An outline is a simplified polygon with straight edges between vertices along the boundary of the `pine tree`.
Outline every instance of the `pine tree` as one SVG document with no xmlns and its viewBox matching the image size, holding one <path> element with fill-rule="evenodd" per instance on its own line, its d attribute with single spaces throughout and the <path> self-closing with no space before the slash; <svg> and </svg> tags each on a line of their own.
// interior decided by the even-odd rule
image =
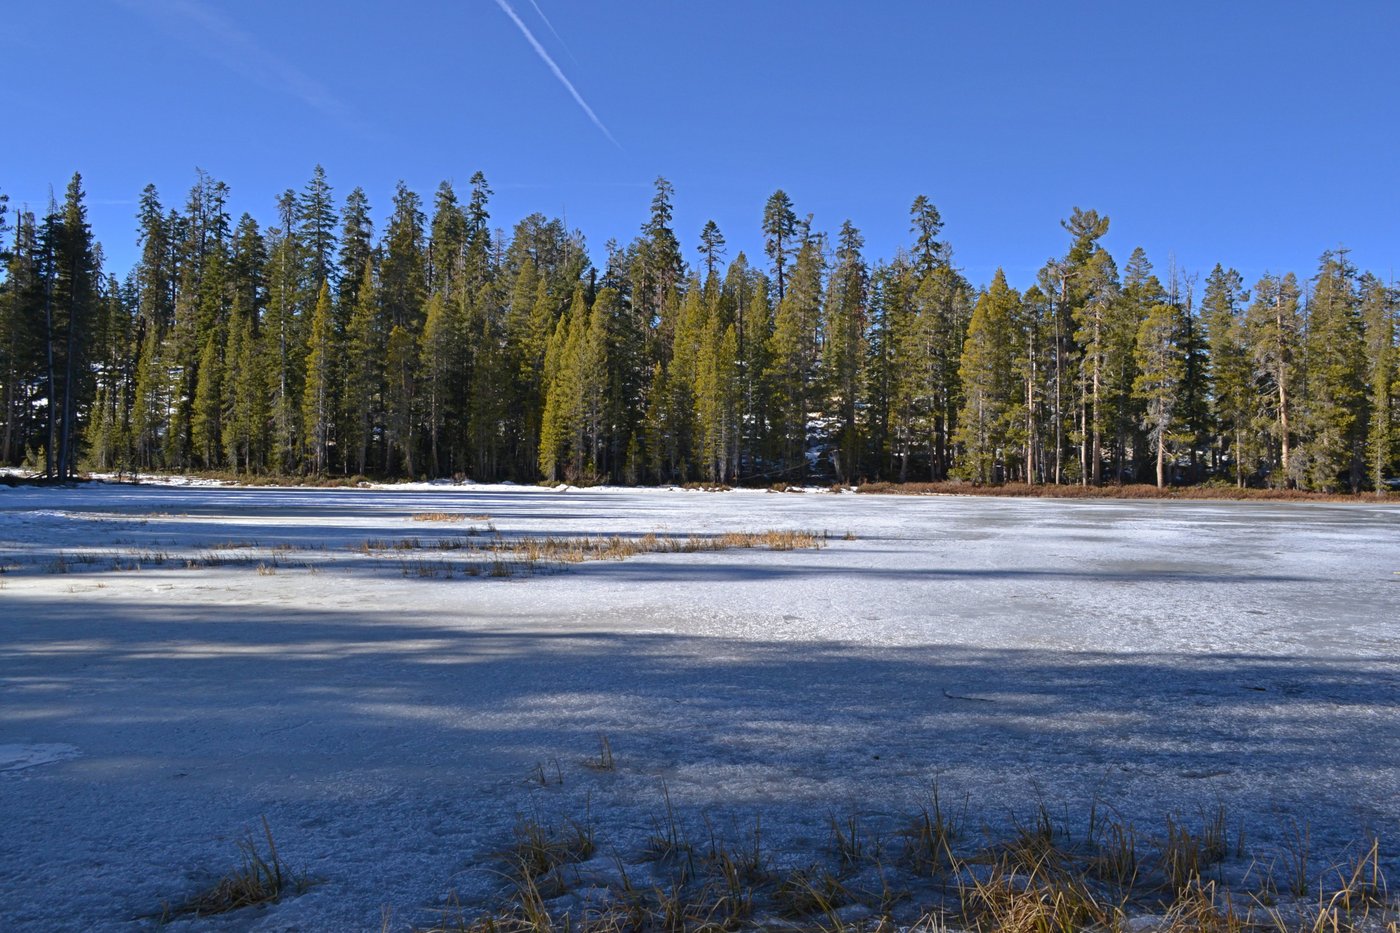
<svg viewBox="0 0 1400 933">
<path fill-rule="evenodd" d="M 1038 285 L 1032 285 L 1022 296 L 1018 316 L 1012 325 L 1011 338 L 1012 368 L 1018 384 L 1015 397 L 1008 407 L 1005 419 L 1007 423 L 1007 445 L 1021 448 L 1021 477 L 1029 484 L 1046 483 L 1048 461 L 1044 428 L 1047 401 L 1051 394 L 1054 370 L 1053 301 Z"/>
<path fill-rule="evenodd" d="M 1074 239 L 1064 263 L 1063 277 L 1071 291 L 1065 296 L 1075 328 L 1073 339 L 1082 348 L 1079 378 L 1080 483 L 1099 485 L 1102 481 L 1102 450 L 1107 411 L 1105 400 L 1114 345 L 1113 309 L 1119 293 L 1117 269 L 1111 257 L 1096 241 L 1108 231 L 1108 219 L 1092 211 L 1082 211 L 1076 207 L 1070 219 L 1061 223 Z"/>
<path fill-rule="evenodd" d="M 712 309 L 697 281 L 692 280 L 681 303 L 673 333 L 669 366 L 665 370 L 665 397 L 661 402 L 665 407 L 666 432 L 660 439 L 664 453 L 664 471 L 670 478 L 683 482 L 689 479 L 695 466 L 698 449 L 699 427 L 697 423 L 697 392 L 706 337 L 709 329 Z"/>
<path fill-rule="evenodd" d="M 270 282 L 267 314 L 264 322 L 263 337 L 271 352 L 272 427 L 273 431 L 272 466 L 278 472 L 287 473 L 297 469 L 303 444 L 300 421 L 300 402 L 302 397 L 305 359 L 305 317 L 302 308 L 306 278 L 305 252 L 295 232 L 297 201 L 295 193 L 288 189 L 278 199 L 278 208 L 281 226 L 269 232 L 273 243 L 269 258 Z"/>
<path fill-rule="evenodd" d="M 1138 371 L 1133 386 L 1135 395 L 1145 403 L 1143 422 L 1155 453 L 1156 469 L 1156 486 L 1165 487 L 1168 445 L 1177 416 L 1178 393 L 1185 374 L 1184 355 L 1179 343 L 1182 327 L 1180 310 L 1167 302 L 1159 302 L 1151 307 L 1139 327 L 1135 356 Z"/>
<path fill-rule="evenodd" d="M 225 455 L 234 470 L 252 474 L 267 468 L 270 422 L 268 370 L 265 362 L 268 358 L 254 328 L 254 317 L 242 306 L 241 299 L 236 298 L 230 321 L 228 345 L 225 351 L 226 365 L 224 427 Z"/>
<path fill-rule="evenodd" d="M 1091 334 L 1101 330 L 1106 303 L 1116 289 L 1116 267 L 1098 242 L 1109 229 L 1109 219 L 1092 210 L 1076 208 L 1060 225 L 1071 235 L 1071 246 L 1064 257 L 1050 262 L 1041 272 L 1041 284 L 1047 294 L 1058 297 L 1054 318 L 1056 335 L 1055 374 L 1052 408 L 1055 427 L 1055 483 L 1066 479 L 1065 458 L 1067 442 L 1078 445 L 1079 482 L 1099 481 L 1099 446 L 1100 434 L 1089 427 L 1091 386 L 1095 378 L 1102 380 L 1103 348 L 1101 340 L 1094 340 L 1092 357 L 1087 351 L 1082 319 L 1093 318 Z M 1097 298 L 1095 309 L 1087 313 L 1084 307 L 1091 295 Z M 1095 412 L 1094 424 L 1101 424 Z"/>
<path fill-rule="evenodd" d="M 499 475 L 501 454 L 509 435 L 506 429 L 512 398 L 510 390 L 513 382 L 501 308 L 492 291 L 481 291 L 474 296 L 473 312 L 468 316 L 474 327 L 473 342 L 474 349 L 469 421 L 477 476 L 494 478 Z"/>
<path fill-rule="evenodd" d="M 962 451 L 962 461 L 958 472 L 965 478 L 982 484 L 999 480 L 998 467 L 1004 465 L 1009 412 L 1015 400 L 1017 387 L 1013 380 L 1011 333 L 1013 325 L 1019 316 L 1020 295 L 1008 286 L 1003 270 L 998 269 L 991 284 L 976 303 L 969 323 L 959 368 L 963 399 L 955 439 Z"/>
<path fill-rule="evenodd" d="M 589 311 L 581 285 L 575 291 L 569 310 L 559 319 L 547 347 L 544 366 L 545 400 L 542 416 L 539 452 L 539 465 L 546 478 L 552 480 L 560 478 L 561 469 L 570 481 L 578 479 L 583 470 L 583 427 L 582 410 L 584 390 L 580 363 L 589 317 Z"/>
<path fill-rule="evenodd" d="M 478 171 L 473 174 L 470 180 L 472 192 L 465 210 L 466 226 L 466 241 L 464 267 L 466 288 L 479 290 L 487 284 L 492 274 L 491 252 L 493 247 L 491 232 L 488 226 L 490 216 L 488 205 L 492 192 L 483 173 Z"/>
<path fill-rule="evenodd" d="M 1305 378 L 1306 408 L 1303 423 L 1303 478 L 1310 488 L 1333 490 L 1345 485 L 1358 492 L 1365 472 L 1366 407 L 1365 400 L 1365 340 L 1360 316 L 1355 267 L 1348 262 L 1345 252 L 1324 252 L 1308 306 L 1308 317 L 1304 347 L 1307 361 Z"/>
<path fill-rule="evenodd" d="M 632 245 L 628 268 L 632 301 L 646 337 L 647 361 L 667 365 L 673 346 L 677 314 L 680 308 L 679 295 L 684 288 L 686 273 L 684 259 L 672 225 L 674 188 L 665 178 L 657 177 L 648 220 Z"/>
<path fill-rule="evenodd" d="M 387 336 L 378 299 L 373 259 L 367 256 L 360 273 L 347 333 L 347 361 L 343 396 L 345 409 L 347 456 L 353 455 L 356 473 L 364 474 L 369 469 L 371 449 L 382 425 Z"/>
<path fill-rule="evenodd" d="M 1302 321 L 1299 311 L 1300 290 L 1293 272 L 1281 278 L 1266 274 L 1254 287 L 1254 299 L 1246 311 L 1245 331 L 1257 387 L 1258 418 L 1277 452 L 1274 484 L 1290 484 L 1294 481 L 1293 464 L 1291 455 L 1295 401 L 1298 397 L 1301 379 L 1298 362 L 1301 352 Z"/>
<path fill-rule="evenodd" d="M 356 303 L 366 263 L 371 260 L 373 251 L 373 228 L 368 200 L 362 188 L 356 187 L 347 196 L 341 211 L 341 231 L 338 258 L 339 294 L 343 327 L 348 327 L 348 320 Z"/>
<path fill-rule="evenodd" d="M 925 195 L 918 195 L 911 207 L 911 232 L 916 235 L 912 253 L 914 260 L 915 274 L 921 279 L 941 266 L 951 264 L 946 244 L 936 239 L 945 225 L 936 206 Z"/>
<path fill-rule="evenodd" d="M 308 348 L 301 408 L 301 419 L 306 447 L 306 464 L 311 473 L 321 476 L 327 472 L 335 408 L 335 378 L 339 369 L 338 348 L 334 325 L 329 283 L 323 278 L 308 333 Z"/>
<path fill-rule="evenodd" d="M 49 457 L 57 457 L 47 473 L 64 480 L 76 472 L 77 446 L 82 434 L 78 421 L 84 411 L 91 384 L 88 360 L 91 323 L 96 313 L 100 269 L 86 213 L 80 175 L 75 173 L 70 180 L 61 212 L 55 208 L 45 220 L 41 235 L 49 265 L 45 275 L 48 285 L 46 300 L 46 335 L 49 366 L 48 387 Z"/>
<path fill-rule="evenodd" d="M 245 374 L 243 368 L 248 362 L 244 354 L 244 341 L 251 338 L 251 331 L 243 314 L 235 313 L 231 318 L 224 350 L 225 366 L 224 407 L 222 413 L 222 439 L 224 447 L 224 458 L 234 472 L 251 472 L 249 444 L 249 399 L 244 395 Z M 235 310 L 242 311 L 241 299 L 235 299 Z"/>
<path fill-rule="evenodd" d="M 1211 447 L 1214 426 L 1211 407 L 1209 349 L 1203 323 L 1194 303 L 1196 274 L 1180 274 L 1173 262 L 1169 283 L 1171 299 L 1178 312 L 1180 331 L 1177 341 L 1182 353 L 1183 373 L 1179 389 L 1180 401 L 1178 413 L 1182 443 L 1189 458 L 1189 482 L 1196 483 L 1202 479 L 1205 471 L 1200 456 Z"/>
<path fill-rule="evenodd" d="M 710 482 L 725 483 L 732 479 L 736 468 L 739 427 L 739 397 L 737 332 L 733 323 L 724 328 L 717 314 L 709 321 L 697 366 L 695 418 L 699 433 L 697 447 L 701 473 Z"/>
<path fill-rule="evenodd" d="M 99 470 L 124 469 L 130 466 L 129 408 L 131 395 L 131 370 L 127 362 L 133 358 L 131 343 L 131 314 L 115 276 L 110 276 L 103 282 L 98 297 L 98 312 L 92 337 L 91 367 L 96 387 L 85 433 L 89 461 Z"/>
<path fill-rule="evenodd" d="M 766 461 L 764 456 L 770 445 L 770 433 L 772 425 L 772 397 L 770 374 L 774 318 L 768 281 L 760 274 L 752 284 L 749 298 L 736 322 L 737 363 L 741 376 L 740 471 L 766 472 L 757 468 Z"/>
<path fill-rule="evenodd" d="M 904 447 L 895 441 L 900 432 L 895 410 L 898 393 L 898 348 L 900 334 L 906 329 L 909 315 L 910 268 L 906 257 L 901 251 L 891 263 L 878 265 L 871 275 L 870 296 L 870 321 L 867 332 L 865 433 L 868 439 L 869 462 L 873 463 L 876 478 L 888 478 L 892 473 L 894 455 Z"/>
<path fill-rule="evenodd" d="M 575 363 L 578 386 L 577 420 L 578 426 L 577 454 L 581 462 L 581 470 L 589 481 L 600 479 L 603 473 L 608 430 L 615 425 L 609 418 L 617 413 L 609 409 L 609 391 L 612 383 L 608 350 L 613 339 L 612 321 L 617 301 L 616 291 L 604 287 L 594 298 L 576 353 Z"/>
<path fill-rule="evenodd" d="M 419 197 L 399 181 L 393 201 L 393 212 L 387 226 L 383 247 L 384 258 L 380 267 L 380 286 L 381 304 L 391 326 L 403 327 L 407 335 L 421 330 L 427 288 L 423 234 L 424 218 Z"/>
<path fill-rule="evenodd" d="M 417 443 L 417 342 L 407 327 L 396 324 L 390 330 L 386 345 L 386 374 L 385 421 L 389 472 L 413 477 L 417 475 L 415 455 Z"/>
<path fill-rule="evenodd" d="M 227 265 L 227 273 L 230 302 L 239 302 L 241 307 L 256 318 L 261 316 L 266 302 L 267 272 L 268 258 L 266 244 L 257 222 L 245 212 L 235 229 L 231 253 Z"/>
<path fill-rule="evenodd" d="M 164 447 L 163 436 L 166 425 L 166 415 L 169 406 L 165 391 L 166 386 L 161 359 L 160 333 L 156 327 L 147 325 L 138 353 L 135 376 L 135 396 L 132 409 L 132 439 L 135 463 L 138 468 L 149 470 L 159 465 L 161 453 Z"/>
<path fill-rule="evenodd" d="M 1141 326 L 1156 304 L 1166 302 L 1177 305 L 1175 270 L 1168 275 L 1173 284 L 1169 289 L 1163 289 L 1143 248 L 1134 248 L 1124 269 L 1122 286 L 1117 300 L 1109 305 L 1105 322 L 1103 370 L 1103 422 L 1106 429 L 1111 428 L 1111 454 L 1114 465 L 1115 481 L 1121 484 L 1136 476 L 1142 453 L 1153 446 L 1135 436 L 1138 426 L 1146 424 L 1141 397 L 1135 387 L 1138 373 L 1138 346 Z"/>
<path fill-rule="evenodd" d="M 1366 340 L 1369 430 L 1366 447 L 1369 479 L 1378 496 L 1384 494 L 1386 479 L 1394 465 L 1397 447 L 1397 390 L 1400 386 L 1400 368 L 1397 364 L 1397 303 L 1394 291 L 1369 273 L 1361 279 L 1362 317 Z"/>
<path fill-rule="evenodd" d="M 830 409 L 838 419 L 836 464 L 838 479 L 842 482 L 849 482 L 858 476 L 863 445 L 858 418 L 862 399 L 868 305 L 869 272 L 860 252 L 864 244 L 863 238 L 849 220 L 843 224 L 839 237 L 835 268 L 832 273 L 826 298 L 825 343 L 822 354 L 823 377 L 828 394 Z"/>
<path fill-rule="evenodd" d="M 197 461 L 208 470 L 218 466 L 222 447 L 221 418 L 223 409 L 222 386 L 223 377 L 219 335 L 218 330 L 210 330 L 201 353 L 191 417 L 192 445 Z"/>
<path fill-rule="evenodd" d="M 776 293 L 776 301 L 780 304 L 786 296 L 787 279 L 786 274 L 788 261 L 794 249 L 794 242 L 797 238 L 798 225 L 790 197 L 780 189 L 770 196 L 764 208 L 762 226 L 766 254 L 772 263 Z"/>
<path fill-rule="evenodd" d="M 930 479 L 940 481 L 949 477 L 953 464 L 953 438 L 957 431 L 957 414 L 961 407 L 962 389 L 958 371 L 971 310 L 970 289 L 964 278 L 950 266 L 937 267 L 919 282 L 914 292 L 912 321 L 906 339 L 910 346 L 904 355 L 910 367 L 905 376 L 911 381 L 906 389 L 914 435 L 925 449 Z"/>
<path fill-rule="evenodd" d="M 1209 381 L 1212 389 L 1213 413 L 1218 439 L 1216 446 L 1219 458 L 1233 462 L 1235 484 L 1243 488 L 1250 455 L 1248 438 L 1253 431 L 1254 403 L 1254 380 L 1244 328 L 1241 304 L 1247 299 L 1239 273 L 1217 264 L 1207 279 L 1202 304 L 1209 363 Z"/>
<path fill-rule="evenodd" d="M 4 251 L 5 278 L 0 285 L 0 377 L 3 381 L 4 423 L 0 439 L 0 462 L 16 466 L 23 461 L 39 428 L 39 408 L 37 401 L 42 389 L 45 366 L 43 323 L 47 291 L 44 285 L 37 221 L 32 211 L 22 210 L 16 214 L 12 247 Z"/>
<path fill-rule="evenodd" d="M 698 250 L 704 258 L 705 274 L 705 280 L 707 284 L 715 278 L 718 265 L 723 258 L 725 250 L 725 238 L 714 220 L 707 220 L 701 232 Z"/>
<path fill-rule="evenodd" d="M 464 253 L 468 236 L 467 219 L 451 183 L 444 180 L 437 190 L 433 217 L 431 221 L 427 255 L 426 282 L 429 291 L 454 301 L 459 295 L 464 268 Z"/>
<path fill-rule="evenodd" d="M 323 166 L 317 164 L 313 171 L 313 175 L 296 202 L 297 234 L 306 252 L 309 289 L 318 293 L 322 282 L 334 286 L 337 279 L 335 226 L 337 218 L 332 198 L 332 190 L 328 184 Z M 317 300 L 314 294 L 311 300 Z"/>
<path fill-rule="evenodd" d="M 772 340 L 770 344 L 768 386 L 771 393 L 770 410 L 773 421 L 774 452 L 778 471 L 792 478 L 802 479 L 806 471 L 808 421 L 816 400 L 822 330 L 823 280 L 825 265 L 819 238 L 809 237 L 798 252 L 785 297 L 780 300 L 775 316 Z"/>
</svg>

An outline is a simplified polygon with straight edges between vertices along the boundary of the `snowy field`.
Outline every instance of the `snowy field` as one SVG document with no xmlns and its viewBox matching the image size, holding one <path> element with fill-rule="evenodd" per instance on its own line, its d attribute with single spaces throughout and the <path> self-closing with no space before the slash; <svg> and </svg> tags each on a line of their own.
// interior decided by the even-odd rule
<svg viewBox="0 0 1400 933">
<path fill-rule="evenodd" d="M 1223 804 L 1258 858 L 1276 854 L 1294 824 L 1308 826 L 1319 863 L 1375 832 L 1395 855 L 1400 830 L 1400 507 L 1375 505 L 1061 500 L 472 487 L 336 490 L 94 485 L 72 489 L 0 488 L 0 926 L 4 930 L 139 929 L 237 863 L 234 842 L 266 816 L 285 859 L 320 883 L 281 904 L 171 927 L 220 930 L 373 930 L 429 924 L 453 890 L 465 905 L 494 904 L 504 886 L 497 854 L 521 818 L 592 820 L 602 850 L 643 874 L 642 847 L 664 817 L 663 785 L 685 832 L 744 837 L 758 816 L 776 859 L 804 860 L 828 846 L 831 814 L 888 833 L 910 817 L 936 781 L 944 800 L 966 801 L 972 823 L 1012 821 L 1044 801 L 1074 824 L 1095 799 L 1152 833 L 1169 812 L 1193 819 Z M 433 548 L 436 541 L 491 532 L 519 535 L 682 535 L 792 528 L 831 533 L 824 549 L 653 554 L 507 578 L 463 574 L 462 552 Z M 460 523 L 412 521 L 419 512 L 464 513 Z M 606 734 L 616 769 L 591 769 Z M 416 550 L 360 546 L 418 538 Z"/>
</svg>

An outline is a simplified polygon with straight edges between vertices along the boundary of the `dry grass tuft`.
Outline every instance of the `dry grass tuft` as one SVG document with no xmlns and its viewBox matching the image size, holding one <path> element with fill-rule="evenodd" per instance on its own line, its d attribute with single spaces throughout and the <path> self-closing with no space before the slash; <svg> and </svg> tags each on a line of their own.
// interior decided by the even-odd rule
<svg viewBox="0 0 1400 933">
<path fill-rule="evenodd" d="M 237 844 L 241 859 L 239 867 L 224 876 L 209 889 L 196 895 L 181 905 L 166 911 L 169 916 L 206 916 L 224 913 L 245 907 L 276 902 L 289 890 L 301 893 L 310 885 L 308 879 L 292 872 L 279 854 L 266 817 L 262 821 L 267 851 L 261 853 L 251 831 Z"/>
<path fill-rule="evenodd" d="M 585 766 L 593 770 L 609 772 L 615 770 L 616 764 L 607 734 L 600 733 L 598 737 L 599 745 L 599 752 L 596 758 L 587 759 Z"/>
<path fill-rule="evenodd" d="M 438 933 L 675 933 L 765 930 L 866 933 L 1114 933 L 1400 933 L 1376 841 L 1333 868 L 1336 883 L 1314 901 L 1271 899 L 1272 871 L 1260 893 L 1246 893 L 1254 867 L 1203 879 L 1201 869 L 1229 859 L 1223 811 L 1204 814 L 1197 829 L 1170 817 L 1150 871 L 1143 870 L 1132 826 L 1091 808 L 1087 833 L 1072 832 L 1067 815 L 1061 823 L 1042 802 L 1028 819 L 959 853 L 959 824 L 939 799 L 938 788 L 903 835 L 904 847 L 897 862 L 883 864 L 879 840 L 855 819 L 828 814 L 832 850 L 799 861 L 797 851 L 774 854 L 783 870 L 767 870 L 760 819 L 755 819 L 751 843 L 727 844 L 707 817 L 708 843 L 698 848 L 687 842 L 665 783 L 651 837 L 631 853 L 631 861 L 612 851 L 615 871 L 579 864 L 597 853 L 590 820 L 549 830 L 534 822 L 522 823 L 506 856 L 515 893 L 501 909 L 467 922 L 458 909 L 455 921 L 431 928 Z M 1231 893 L 1226 878 L 1233 878 L 1241 894 Z M 648 880 L 635 884 L 629 870 Z"/>
<path fill-rule="evenodd" d="M 402 563 L 404 576 L 433 577 L 452 577 L 455 568 L 465 576 L 487 575 L 499 578 L 549 571 L 588 561 L 623 560 L 643 554 L 715 552 L 732 549 L 766 549 L 780 551 L 824 548 L 828 535 L 811 531 L 776 529 L 758 532 L 728 532 L 710 536 L 663 536 L 651 533 L 635 537 L 612 536 L 546 537 L 527 536 L 505 537 L 488 525 L 489 537 L 478 538 L 478 528 L 470 528 L 465 536 L 390 539 L 368 538 L 350 549 L 371 558 L 381 556 L 384 552 L 432 549 L 442 552 L 461 552 L 468 560 L 454 564 Z"/>
<path fill-rule="evenodd" d="M 813 866 L 808 868 L 793 870 L 779 882 L 773 896 L 782 913 L 789 917 L 804 917 L 816 914 L 821 914 L 842 925 L 836 914 L 837 909 L 851 902 L 851 893 L 837 876 L 820 866 Z"/>
<path fill-rule="evenodd" d="M 1092 929 L 1115 929 L 1121 924 L 1121 911 L 1115 906 L 1104 903 L 1082 876 L 1066 870 L 1057 860 L 1049 858 L 1024 868 L 1010 858 L 995 863 L 990 870 L 979 875 L 968 873 L 960 877 L 959 897 L 963 922 L 969 930 L 1002 933 L 1071 933 Z"/>
<path fill-rule="evenodd" d="M 1136 833 L 1133 827 L 1115 819 L 1110 819 L 1097 826 L 1092 840 L 1093 850 L 1088 859 L 1089 871 L 1097 877 L 1121 888 L 1132 888 L 1138 879 L 1140 867 L 1137 845 Z"/>
<path fill-rule="evenodd" d="M 411 521 L 420 522 L 445 523 L 457 523 L 467 520 L 468 516 L 463 513 L 441 512 L 421 512 L 410 515 Z"/>
<path fill-rule="evenodd" d="M 516 881 L 533 883 L 538 887 L 543 880 L 560 881 L 553 877 L 558 869 L 565 865 L 590 859 L 597 848 L 592 828 L 585 823 L 570 820 L 557 827 L 547 827 L 533 820 L 526 820 L 516 826 L 514 844 L 502 854 Z"/>
<path fill-rule="evenodd" d="M 1189 885 L 1197 884 L 1207 868 L 1224 860 L 1228 852 L 1225 812 L 1223 806 L 1212 816 L 1204 819 L 1200 832 L 1194 834 L 1183 824 L 1168 815 L 1165 836 L 1159 847 L 1160 868 L 1169 888 L 1174 891 L 1184 891 Z"/>
<path fill-rule="evenodd" d="M 1180 889 L 1167 910 L 1159 929 L 1164 933 L 1240 933 L 1257 927 L 1250 917 L 1239 915 L 1229 894 L 1218 890 L 1216 882 L 1203 882 L 1197 877 Z M 1281 931 L 1288 929 L 1280 926 Z"/>
</svg>

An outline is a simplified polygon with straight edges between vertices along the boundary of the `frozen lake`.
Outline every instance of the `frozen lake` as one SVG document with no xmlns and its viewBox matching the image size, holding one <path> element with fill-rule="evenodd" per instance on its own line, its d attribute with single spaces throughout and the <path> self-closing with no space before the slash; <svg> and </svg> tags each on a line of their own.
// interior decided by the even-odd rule
<svg viewBox="0 0 1400 933">
<path fill-rule="evenodd" d="M 7 929 L 136 929 L 235 862 L 234 840 L 266 815 L 286 859 L 322 883 L 271 908 L 199 923 L 199 929 L 377 929 L 386 908 L 396 930 L 428 922 L 452 889 L 468 904 L 490 902 L 503 885 L 494 858 L 520 818 L 593 817 L 601 845 L 632 864 L 661 809 L 663 783 L 685 827 L 742 833 L 758 813 L 773 847 L 794 854 L 825 846 L 830 813 L 891 829 L 909 816 L 934 783 L 982 821 L 1008 820 L 1044 800 L 1074 821 L 1095 799 L 1149 829 L 1170 812 L 1192 817 L 1223 804 L 1265 858 L 1293 823 L 1308 824 L 1318 859 L 1372 833 L 1396 843 L 1400 831 L 1400 507 L 1357 504 L 1064 500 L 470 487 L 321 490 L 96 485 L 79 489 L 0 489 L 0 925 Z M 494 529 L 502 535 L 680 535 L 791 528 L 830 533 L 821 550 L 651 554 L 528 576 L 466 576 L 436 541 Z M 601 734 L 609 736 L 617 769 L 590 770 Z M 472 515 L 461 523 L 412 521 L 416 512 Z M 410 538 L 413 550 L 357 546 Z"/>
</svg>

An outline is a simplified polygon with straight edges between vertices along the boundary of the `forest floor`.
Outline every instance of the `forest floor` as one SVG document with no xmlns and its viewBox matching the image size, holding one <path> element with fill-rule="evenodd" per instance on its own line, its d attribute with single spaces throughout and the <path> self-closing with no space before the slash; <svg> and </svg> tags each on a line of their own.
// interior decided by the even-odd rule
<svg viewBox="0 0 1400 933">
<path fill-rule="evenodd" d="M 547 905 L 579 915 L 622 887 L 662 891 L 683 864 L 758 847 L 766 878 L 834 878 L 850 924 L 884 911 L 906 924 L 949 892 L 910 857 L 910 828 L 937 792 L 966 858 L 1046 822 L 1066 847 L 1093 846 L 1106 825 L 1135 828 L 1144 876 L 1156 873 L 1176 829 L 1229 836 L 1208 877 L 1281 898 L 1300 876 L 1314 900 L 1331 873 L 1380 839 L 1379 868 L 1400 868 L 1400 504 L 938 497 L 416 485 L 347 490 L 93 483 L 74 487 L 0 487 L 0 928 L 24 930 L 184 928 L 219 930 L 409 930 L 499 907 L 513 898 L 505 853 L 536 827 L 547 835 L 585 826 L 591 843 Z M 275 904 L 199 919 L 174 913 L 238 864 L 238 845 L 266 819 L 284 861 L 314 883 Z"/>
</svg>

